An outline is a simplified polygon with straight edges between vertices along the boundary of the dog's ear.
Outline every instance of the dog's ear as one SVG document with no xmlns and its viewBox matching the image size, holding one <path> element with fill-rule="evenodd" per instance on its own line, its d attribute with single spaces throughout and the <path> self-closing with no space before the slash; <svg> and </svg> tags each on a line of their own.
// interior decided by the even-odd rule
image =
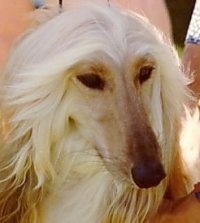
<svg viewBox="0 0 200 223">
<path fill-rule="evenodd" d="M 68 100 L 67 86 L 69 82 L 66 74 L 68 70 L 63 71 L 57 70 L 60 66 L 50 64 L 47 64 L 28 69 L 24 72 L 13 74 L 14 71 L 9 73 L 3 81 L 1 92 L 1 123 L 2 129 L 0 139 L 0 219 L 0 223 L 9 223 L 18 222 L 22 223 L 33 222 L 39 222 L 39 207 L 47 191 L 47 186 L 51 186 L 51 183 L 55 182 L 57 166 L 59 163 L 60 153 L 62 148 L 58 142 L 62 142 L 67 131 L 69 116 L 69 109 L 71 101 Z M 8 67 L 6 72 L 10 71 Z"/>
<path fill-rule="evenodd" d="M 39 207 L 42 200 L 46 193 L 46 185 L 50 185 L 56 175 L 55 172 L 55 160 L 57 156 L 54 146 L 59 137 L 63 137 L 65 122 L 62 121 L 66 116 L 65 110 L 60 109 L 61 99 L 64 93 L 65 83 L 61 78 L 58 80 L 53 79 L 49 76 L 45 78 L 45 74 L 40 76 L 42 70 L 38 70 L 33 74 L 31 72 L 4 81 L 4 88 L 1 93 L 3 100 L 1 108 L 1 119 L 2 126 L 0 148 L 0 223 L 27 222 L 39 222 Z M 54 114 L 59 111 L 59 115 Z M 48 74 L 52 72 L 47 72 Z"/>
<path fill-rule="evenodd" d="M 4 131 L 2 128 L 2 137 L 0 151 L 1 151 L 0 164 L 0 223 L 27 222 L 38 222 L 38 207 L 43 197 L 44 191 L 44 181 L 39 183 L 38 179 L 39 181 L 36 171 L 37 166 L 34 159 L 36 159 L 33 146 L 31 140 L 32 135 L 30 130 L 25 134 L 12 142 L 10 136 L 7 137 L 5 136 L 9 130 L 7 127 Z M 16 131 L 12 128 L 13 133 Z M 3 140 L 3 135 L 5 137 Z"/>
<path fill-rule="evenodd" d="M 35 174 L 32 167 L 26 167 L 24 166 L 21 173 L 20 172 L 18 177 L 17 174 L 10 173 L 10 176 L 3 178 L 0 186 L 1 189 L 0 194 L 0 222 L 4 223 L 23 222 L 38 222 L 39 217 L 38 214 L 38 207 L 42 199 L 43 193 L 43 187 L 38 188 L 34 188 Z M 7 172 L 11 170 L 4 170 Z M 2 174 L 6 176 L 6 173 Z M 14 173 L 14 168 L 13 171 Z"/>
</svg>

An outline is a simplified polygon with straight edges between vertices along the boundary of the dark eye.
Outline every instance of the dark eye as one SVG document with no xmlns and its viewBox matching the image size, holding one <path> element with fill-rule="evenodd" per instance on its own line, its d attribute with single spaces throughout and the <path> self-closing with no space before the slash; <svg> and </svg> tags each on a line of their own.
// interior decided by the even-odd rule
<svg viewBox="0 0 200 223">
<path fill-rule="evenodd" d="M 90 88 L 99 90 L 103 90 L 104 86 L 105 86 L 105 82 L 104 81 L 99 75 L 95 74 L 84 74 L 82 75 L 78 75 L 77 78 L 82 84 Z"/>
<path fill-rule="evenodd" d="M 154 67 L 152 66 L 145 66 L 141 67 L 141 68 L 139 72 L 139 76 L 138 76 L 140 84 L 141 84 L 148 80 L 151 76 L 152 72 L 154 69 Z"/>
</svg>

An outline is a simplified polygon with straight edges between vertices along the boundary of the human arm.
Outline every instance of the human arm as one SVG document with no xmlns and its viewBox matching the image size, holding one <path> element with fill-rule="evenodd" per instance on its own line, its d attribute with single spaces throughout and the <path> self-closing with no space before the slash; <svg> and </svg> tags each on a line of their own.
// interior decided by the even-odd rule
<svg viewBox="0 0 200 223">
<path fill-rule="evenodd" d="M 193 91 L 196 98 L 200 98 L 200 45 L 193 44 L 191 43 L 187 43 L 185 46 L 183 53 L 182 60 L 184 66 L 187 74 L 192 80 L 191 84 L 189 84 L 189 88 Z"/>
<path fill-rule="evenodd" d="M 184 68 L 188 76 L 192 79 L 192 83 L 189 85 L 190 89 L 194 92 L 194 94 L 198 99 L 200 96 L 200 0 L 197 0 L 195 6 L 192 16 L 190 24 L 188 30 L 185 43 L 185 47 L 183 53 L 182 60 Z"/>
<path fill-rule="evenodd" d="M 18 0 L 16 4 L 15 1 L 11 0 L 0 0 L 0 52 L 0 66 L 3 64 L 14 42 L 17 38 L 28 26 L 28 21 L 27 17 L 29 12 L 32 10 L 32 6 L 30 1 L 24 0 Z"/>
</svg>

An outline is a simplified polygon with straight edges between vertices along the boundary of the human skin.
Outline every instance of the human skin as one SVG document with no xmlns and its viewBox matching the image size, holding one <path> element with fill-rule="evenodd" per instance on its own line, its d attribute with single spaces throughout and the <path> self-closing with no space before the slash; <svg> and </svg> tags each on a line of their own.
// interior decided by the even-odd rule
<svg viewBox="0 0 200 223">
<path fill-rule="evenodd" d="M 27 0 L 17 0 L 16 4 L 15 1 L 11 0 L 0 0 L 0 66 L 4 63 L 9 52 L 14 42 L 21 33 L 27 28 L 29 24 L 28 19 L 28 14 L 32 9 L 31 2 Z"/>
<path fill-rule="evenodd" d="M 200 98 L 200 59 L 200 45 L 196 44 L 187 43 L 185 46 L 183 53 L 182 60 L 183 65 L 185 70 L 189 77 L 190 78 L 192 79 L 192 83 L 188 85 L 193 92 L 195 97 L 198 99 Z"/>
<path fill-rule="evenodd" d="M 151 22 L 169 38 L 173 37 L 172 36 L 172 33 L 170 17 L 168 11 L 166 4 L 164 0 L 139 0 L 112 0 L 112 1 L 121 5 L 124 7 L 134 11 L 142 15 L 147 17 Z"/>
</svg>

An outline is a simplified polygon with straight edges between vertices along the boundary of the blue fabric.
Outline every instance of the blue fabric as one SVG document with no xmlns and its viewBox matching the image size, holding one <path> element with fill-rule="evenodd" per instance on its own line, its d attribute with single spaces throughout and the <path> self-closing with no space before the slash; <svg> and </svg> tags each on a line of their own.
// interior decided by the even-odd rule
<svg viewBox="0 0 200 223">
<path fill-rule="evenodd" d="M 32 5 L 33 3 L 34 8 L 38 8 L 42 7 L 45 3 L 45 0 L 32 0 Z"/>
<path fill-rule="evenodd" d="M 186 38 L 185 42 L 187 43 L 200 44 L 200 0 L 197 0 L 194 8 L 190 23 L 186 37 Z"/>
</svg>

